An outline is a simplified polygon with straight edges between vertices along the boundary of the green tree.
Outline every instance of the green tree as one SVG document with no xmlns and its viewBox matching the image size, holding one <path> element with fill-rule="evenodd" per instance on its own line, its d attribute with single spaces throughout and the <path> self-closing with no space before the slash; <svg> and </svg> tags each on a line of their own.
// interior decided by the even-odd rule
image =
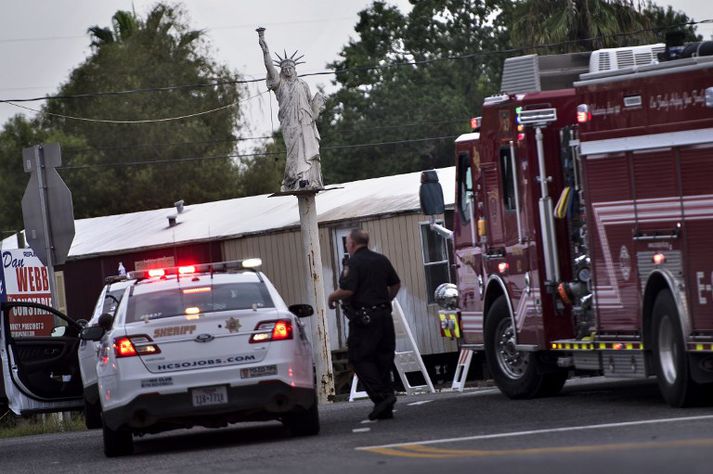
<svg viewBox="0 0 713 474">
<path fill-rule="evenodd" d="M 541 46 L 536 50 L 539 54 L 589 51 L 600 48 L 645 44 L 662 40 L 666 31 L 671 27 L 690 21 L 685 14 L 660 7 L 650 1 L 636 5 L 629 0 L 511 0 L 503 3 L 502 21 L 510 26 L 510 32 L 513 46 L 519 48 L 530 48 L 534 46 Z M 691 26 L 685 28 L 687 40 L 696 39 Z M 542 46 L 552 45 L 546 48 Z"/>
<path fill-rule="evenodd" d="M 0 213 L 0 239 L 7 237 L 11 231 L 20 230 L 24 228 L 20 203 L 30 175 L 24 172 L 22 160 L 22 149 L 46 141 L 46 134 L 35 121 L 30 120 L 19 114 L 6 121 L 0 134 L 0 206 L 4 209 Z"/>
<path fill-rule="evenodd" d="M 261 148 L 255 156 L 245 159 L 242 165 L 240 181 L 241 185 L 240 194 L 248 196 L 255 195 L 273 193 L 280 191 L 280 186 L 283 178 L 286 160 L 286 153 L 284 141 L 281 133 L 277 132 L 273 133 L 272 140 Z"/>
<path fill-rule="evenodd" d="M 692 19 L 682 12 L 674 10 L 671 6 L 663 7 L 655 4 L 649 0 L 645 5 L 641 12 L 646 17 L 649 24 L 653 26 L 658 41 L 665 41 L 667 34 L 673 32 L 680 32 L 681 37 L 680 40 L 684 42 L 702 41 L 702 37 L 696 33 L 696 26 L 691 24 Z"/>
<path fill-rule="evenodd" d="M 320 118 L 319 127 L 322 138 L 322 159 L 325 181 L 331 183 L 451 165 L 453 158 L 453 138 L 468 129 L 468 119 L 477 113 L 484 97 L 493 92 L 499 74 L 501 58 L 496 55 L 482 54 L 463 59 L 448 58 L 497 49 L 505 36 L 504 30 L 488 20 L 497 10 L 494 2 L 474 0 L 426 0 L 417 2 L 406 16 L 396 8 L 378 0 L 360 14 L 355 30 L 358 36 L 342 49 L 339 60 L 329 66 L 337 70 L 336 83 L 341 88 L 328 98 L 326 110 Z M 353 146 L 367 143 L 392 143 L 379 146 Z"/>
<path fill-rule="evenodd" d="M 63 140 L 64 169 L 60 172 L 75 196 L 75 216 L 82 217 L 134 211 L 169 206 L 179 198 L 191 203 L 235 197 L 239 191 L 240 168 L 229 155 L 234 153 L 240 117 L 237 103 L 241 93 L 234 74 L 209 58 L 210 51 L 202 32 L 190 29 L 182 9 L 157 3 L 144 19 L 123 10 L 113 15 L 111 28 L 90 27 L 92 54 L 71 73 L 67 82 L 61 86 L 58 95 L 86 97 L 50 101 L 41 114 L 41 123 L 50 135 Z M 170 118 L 192 116 L 179 120 L 136 123 L 106 123 L 89 120 L 75 120 L 68 117 L 121 121 Z M 148 90 L 140 93 L 107 95 L 92 95 L 97 92 L 133 90 Z M 165 86 L 196 84 L 205 86 L 159 91 Z M 219 109 L 211 113 L 195 115 L 195 113 Z"/>
</svg>

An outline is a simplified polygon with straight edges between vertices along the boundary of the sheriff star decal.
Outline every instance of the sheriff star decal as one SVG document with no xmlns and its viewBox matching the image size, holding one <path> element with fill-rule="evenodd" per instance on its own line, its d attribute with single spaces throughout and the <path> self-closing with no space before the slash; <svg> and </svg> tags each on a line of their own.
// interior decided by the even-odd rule
<svg viewBox="0 0 713 474">
<path fill-rule="evenodd" d="M 225 325 L 226 329 L 231 333 L 236 332 L 238 332 L 241 326 L 239 320 L 232 317 L 230 317 L 230 318 L 226 320 Z"/>
</svg>

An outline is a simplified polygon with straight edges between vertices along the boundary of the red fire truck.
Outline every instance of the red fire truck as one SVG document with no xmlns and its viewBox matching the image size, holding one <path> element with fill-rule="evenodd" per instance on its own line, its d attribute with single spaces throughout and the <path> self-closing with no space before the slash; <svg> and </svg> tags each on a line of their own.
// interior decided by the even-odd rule
<svg viewBox="0 0 713 474">
<path fill-rule="evenodd" d="M 713 392 L 713 55 L 713 42 L 677 48 L 661 44 L 555 57 L 527 56 L 506 60 L 501 95 L 486 99 L 477 130 L 456 139 L 456 190 L 453 237 L 458 292 L 455 327 L 450 328 L 460 339 L 461 348 L 485 352 L 488 367 L 499 389 L 512 399 L 556 394 L 572 372 L 641 378 L 656 375 L 664 399 L 674 407 L 697 403 Z"/>
</svg>

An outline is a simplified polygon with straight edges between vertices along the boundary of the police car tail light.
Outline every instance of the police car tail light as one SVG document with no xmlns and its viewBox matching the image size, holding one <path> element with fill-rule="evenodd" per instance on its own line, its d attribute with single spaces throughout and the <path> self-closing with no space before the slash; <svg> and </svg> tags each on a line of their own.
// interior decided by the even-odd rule
<svg viewBox="0 0 713 474">
<path fill-rule="evenodd" d="M 162 353 L 159 346 L 153 342 L 153 341 L 148 335 L 141 335 L 137 336 L 133 336 L 116 338 L 114 341 L 114 347 L 116 358 L 131 357 L 141 355 L 149 355 Z"/>
<path fill-rule="evenodd" d="M 118 358 L 137 356 L 138 354 L 131 340 L 127 337 L 123 337 L 119 338 L 115 338 L 113 346 L 115 351 L 115 356 Z"/>
<path fill-rule="evenodd" d="M 252 334 L 249 340 L 250 343 L 260 343 L 269 341 L 288 340 L 293 338 L 293 331 L 292 322 L 288 320 L 278 320 L 274 321 L 262 322 L 257 325 L 255 329 L 256 333 Z"/>
</svg>

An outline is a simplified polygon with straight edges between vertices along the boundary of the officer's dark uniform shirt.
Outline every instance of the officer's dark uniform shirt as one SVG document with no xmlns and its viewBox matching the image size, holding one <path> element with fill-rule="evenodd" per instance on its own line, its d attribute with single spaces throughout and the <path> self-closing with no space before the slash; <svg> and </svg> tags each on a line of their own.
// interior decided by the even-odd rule
<svg viewBox="0 0 713 474">
<path fill-rule="evenodd" d="M 399 277 L 387 257 L 381 254 L 372 251 L 364 246 L 356 251 L 349 261 L 349 268 L 347 273 L 340 281 L 340 288 L 355 292 L 350 301 L 351 307 L 358 308 L 389 304 L 390 300 L 387 287 L 400 283 Z"/>
</svg>

